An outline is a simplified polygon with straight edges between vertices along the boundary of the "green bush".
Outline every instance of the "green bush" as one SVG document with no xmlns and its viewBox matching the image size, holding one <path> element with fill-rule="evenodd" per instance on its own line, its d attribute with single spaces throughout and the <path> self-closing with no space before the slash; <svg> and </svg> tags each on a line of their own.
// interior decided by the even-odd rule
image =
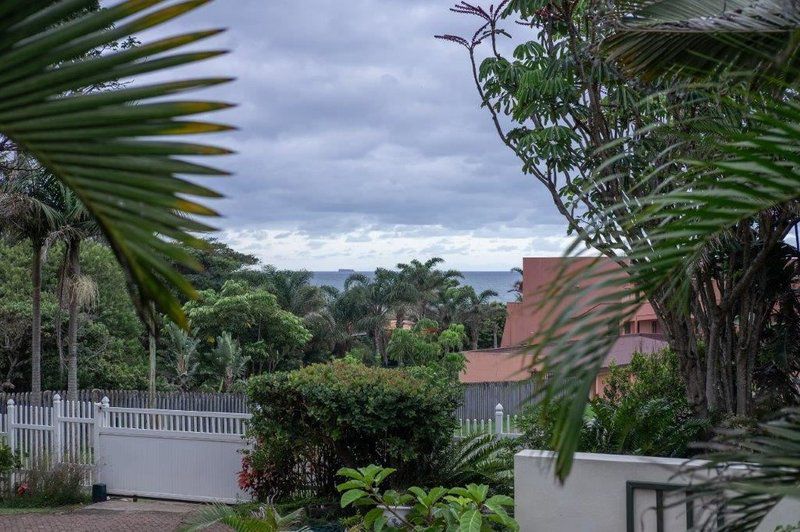
<svg viewBox="0 0 800 532">
<path fill-rule="evenodd" d="M 20 457 L 19 453 L 15 453 L 7 443 L 5 437 L 0 438 L 0 489 L 2 492 L 6 492 L 10 491 L 10 481 L 13 471 L 20 467 Z"/>
<path fill-rule="evenodd" d="M 703 436 L 708 427 L 708 422 L 694 417 L 685 395 L 685 387 L 679 373 L 677 357 L 669 349 L 652 355 L 635 354 L 628 366 L 612 366 L 603 395 L 592 399 L 587 409 L 578 447 L 579 451 L 673 457 L 687 457 L 690 453 L 689 445 Z M 520 424 L 525 435 L 525 445 L 533 448 L 550 449 L 554 438 L 554 426 L 561 404 L 560 400 L 547 403 L 539 403 L 528 408 L 520 417 Z"/>
<path fill-rule="evenodd" d="M 381 484 L 396 471 L 391 468 L 370 465 L 359 469 L 345 468 L 339 471 L 339 475 L 349 479 L 336 487 L 342 493 L 340 503 L 342 508 L 350 507 L 359 508 L 361 530 L 368 530 L 445 532 L 455 530 L 480 532 L 498 530 L 519 531 L 519 526 L 509 514 L 514 505 L 514 499 L 505 495 L 490 495 L 488 486 L 471 483 L 463 487 L 452 488 L 436 487 L 426 491 L 418 487 L 411 487 L 404 493 L 391 490 L 381 492 Z"/>
<path fill-rule="evenodd" d="M 89 499 L 88 493 L 84 485 L 84 480 L 86 473 L 86 466 L 66 463 L 51 464 L 48 460 L 38 460 L 32 464 L 31 468 L 24 471 L 22 480 L 17 485 L 14 493 L 9 495 L 3 502 L 3 506 L 28 507 L 53 507 L 84 503 Z"/>
<path fill-rule="evenodd" d="M 335 496 L 335 473 L 342 467 L 353 467 L 365 463 L 391 463 L 397 466 L 396 481 L 410 483 L 429 474 L 437 453 L 449 445 L 456 426 L 453 412 L 459 406 L 462 396 L 461 386 L 441 373 L 429 368 L 387 369 L 335 361 L 331 363 L 312 365 L 292 372 L 268 374 L 252 378 L 248 384 L 248 393 L 253 412 L 250 433 L 256 441 L 253 450 L 245 454 L 240 484 L 264 501 L 271 496 L 282 498 L 306 491 L 322 496 Z"/>
</svg>

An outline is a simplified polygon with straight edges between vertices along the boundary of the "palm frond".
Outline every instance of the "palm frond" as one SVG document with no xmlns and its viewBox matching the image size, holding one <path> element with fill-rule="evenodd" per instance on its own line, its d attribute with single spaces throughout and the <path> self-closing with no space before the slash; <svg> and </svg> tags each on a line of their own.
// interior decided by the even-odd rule
<svg viewBox="0 0 800 532">
<path fill-rule="evenodd" d="M 708 518 L 723 523 L 718 530 L 750 530 L 755 528 L 783 497 L 800 498 L 800 408 L 791 408 L 783 411 L 778 419 L 762 424 L 755 430 L 729 430 L 722 432 L 715 441 L 705 446 L 711 453 L 703 457 L 708 462 L 691 468 L 692 473 L 712 479 L 693 486 L 693 492 L 699 496 L 706 495 L 710 503 L 719 509 Z"/>
<path fill-rule="evenodd" d="M 722 65 L 733 65 L 741 69 L 756 69 L 785 62 L 796 67 L 797 31 L 800 27 L 800 14 L 796 3 L 778 0 L 634 0 L 620 3 L 618 7 L 620 22 L 616 32 L 604 44 L 611 58 L 619 60 L 631 70 L 648 79 L 661 75 L 665 70 L 678 69 L 691 75 L 704 75 Z"/>
<path fill-rule="evenodd" d="M 239 532 L 282 532 L 291 530 L 298 531 L 305 531 L 309 528 L 300 526 L 304 517 L 304 513 L 302 509 L 283 516 L 278 513 L 273 506 L 267 505 L 260 507 L 256 511 L 248 513 L 240 513 L 236 508 L 217 503 L 207 506 L 188 520 L 183 530 L 188 532 L 193 531 L 203 530 L 217 524 L 224 524 Z"/>
<path fill-rule="evenodd" d="M 163 97 L 228 82 L 228 78 L 210 78 L 163 82 L 145 86 L 119 87 L 87 95 L 82 90 L 219 56 L 223 51 L 171 52 L 215 35 L 221 30 L 196 31 L 109 53 L 95 54 L 91 51 L 161 24 L 204 5 L 209 0 L 187 0 L 176 4 L 162 0 L 124 0 L 99 11 L 86 11 L 88 0 L 62 0 L 44 8 L 36 2 L 0 0 L 0 133 L 35 158 L 75 193 L 98 224 L 129 277 L 130 287 L 139 312 L 146 316 L 151 302 L 177 322 L 186 324 L 175 290 L 194 296 L 193 287 L 170 266 L 170 261 L 199 269 L 199 265 L 180 244 L 199 247 L 203 242 L 192 233 L 211 229 L 194 217 L 217 215 L 213 210 L 188 197 L 219 197 L 214 191 L 181 178 L 177 174 L 201 176 L 226 175 L 223 171 L 181 159 L 186 156 L 223 155 L 229 150 L 206 145 L 154 140 L 158 137 L 225 131 L 230 127 L 181 118 L 227 108 L 229 104 L 207 101 L 163 101 Z"/>
</svg>

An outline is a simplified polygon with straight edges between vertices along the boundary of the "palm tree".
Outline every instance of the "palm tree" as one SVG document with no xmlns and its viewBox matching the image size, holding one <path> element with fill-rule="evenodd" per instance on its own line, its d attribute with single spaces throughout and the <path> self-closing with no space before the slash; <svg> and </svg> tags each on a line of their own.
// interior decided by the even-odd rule
<svg viewBox="0 0 800 532">
<path fill-rule="evenodd" d="M 322 291 L 326 301 L 326 306 L 322 311 L 311 318 L 312 330 L 317 331 L 321 337 L 328 339 L 331 343 L 332 354 L 336 357 L 342 356 L 352 348 L 357 338 L 361 333 L 358 323 L 362 316 L 363 308 L 359 299 L 357 291 L 340 291 L 333 287 L 323 286 Z"/>
<path fill-rule="evenodd" d="M 52 236 L 65 242 L 64 258 L 59 277 L 59 303 L 56 321 L 57 339 L 61 364 L 62 348 L 60 341 L 61 323 L 60 310 L 66 301 L 68 312 L 68 332 L 67 336 L 68 354 L 67 400 L 74 401 L 78 399 L 77 362 L 77 336 L 80 307 L 91 307 L 97 298 L 97 287 L 91 279 L 81 274 L 80 255 L 80 247 L 82 241 L 99 235 L 99 227 L 78 198 L 67 188 L 59 185 L 58 203 L 57 208 L 60 214 L 60 225 Z"/>
<path fill-rule="evenodd" d="M 522 268 L 515 267 L 510 270 L 513 272 L 519 274 L 520 278 L 514 281 L 512 288 L 508 291 L 511 293 L 515 293 L 516 301 L 518 302 L 522 301 L 523 293 L 523 272 Z"/>
<path fill-rule="evenodd" d="M 352 274 L 345 282 L 344 289 L 347 297 L 358 310 L 360 317 L 357 321 L 358 327 L 369 334 L 373 339 L 376 353 L 380 355 L 384 365 L 388 366 L 387 344 L 386 339 L 387 329 L 398 305 L 406 304 L 408 299 L 398 288 L 397 277 L 399 273 L 378 267 L 372 279 L 362 274 Z"/>
<path fill-rule="evenodd" d="M 181 390 L 187 390 L 199 367 L 198 354 L 198 348 L 200 340 L 173 322 L 169 322 L 164 329 L 164 337 L 166 344 L 167 353 L 173 364 L 174 376 L 174 381 Z"/>
<path fill-rule="evenodd" d="M 320 288 L 311 284 L 313 273 L 305 270 L 299 271 L 281 270 L 269 273 L 267 289 L 274 294 L 280 307 L 300 317 L 305 317 L 311 314 L 319 312 L 325 305 L 325 297 Z"/>
<path fill-rule="evenodd" d="M 469 327 L 470 333 L 471 345 L 473 350 L 478 349 L 478 343 L 481 330 L 494 311 L 492 304 L 494 298 L 499 295 L 493 290 L 484 290 L 478 295 L 472 286 L 463 287 L 464 294 L 463 299 L 463 305 L 460 316 L 460 321 Z"/>
<path fill-rule="evenodd" d="M 433 257 L 424 262 L 415 259 L 407 263 L 401 263 L 396 266 L 403 278 L 409 284 L 413 294 L 414 306 L 413 311 L 417 320 L 430 316 L 431 306 L 440 296 L 447 289 L 458 284 L 458 280 L 463 278 L 463 274 L 456 270 L 441 271 L 435 267 L 445 262 L 443 258 Z"/>
<path fill-rule="evenodd" d="M 0 182 L 2 189 L 0 193 L 0 216 L 4 221 L 4 230 L 18 240 L 30 240 L 32 247 L 32 265 L 31 269 L 32 289 L 31 392 L 33 405 L 41 402 L 41 309 L 42 267 L 48 238 L 59 224 L 59 213 L 53 208 L 55 183 L 52 178 L 45 170 L 29 157 L 18 154 L 10 165 L 11 171 L 6 174 Z"/>
<path fill-rule="evenodd" d="M 179 158 L 187 156 L 227 154 L 227 150 L 205 145 L 153 140 L 158 137 L 223 131 L 231 128 L 202 121 L 180 120 L 185 116 L 228 108 L 229 104 L 201 101 L 165 101 L 162 97 L 230 81 L 227 77 L 158 82 L 147 86 L 116 86 L 97 94 L 87 94 L 85 89 L 218 56 L 224 51 L 196 51 L 170 56 L 171 51 L 218 34 L 219 30 L 199 31 L 100 54 L 94 52 L 195 9 L 206 2 L 186 2 L 121 0 L 102 10 L 86 10 L 93 3 L 62 0 L 44 3 L 21 0 L 0 0 L 0 142 L 18 152 L 28 154 L 79 197 L 96 221 L 130 279 L 132 297 L 141 315 L 152 313 L 150 301 L 179 324 L 186 324 L 177 293 L 194 295 L 194 290 L 170 263 L 196 268 L 197 263 L 180 244 L 198 248 L 204 244 L 195 232 L 211 229 L 196 218 L 217 214 L 190 197 L 217 197 L 216 193 L 177 175 L 219 175 L 225 172 Z M 38 234 L 33 244 L 38 251 L 42 240 Z M 38 370 L 34 370 L 34 386 L 38 386 Z M 39 338 L 35 338 L 35 352 L 39 347 Z"/>
<path fill-rule="evenodd" d="M 223 369 L 223 377 L 221 382 L 220 391 L 230 392 L 235 382 L 246 374 L 247 365 L 250 361 L 250 357 L 243 354 L 243 352 L 238 340 L 233 339 L 230 333 L 226 331 L 216 338 L 216 343 L 213 354 L 216 361 L 220 364 Z"/>
</svg>

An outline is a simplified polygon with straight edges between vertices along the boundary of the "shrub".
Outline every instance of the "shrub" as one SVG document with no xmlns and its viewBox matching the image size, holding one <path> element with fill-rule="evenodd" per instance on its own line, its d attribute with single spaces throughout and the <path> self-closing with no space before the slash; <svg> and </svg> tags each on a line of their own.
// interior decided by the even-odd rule
<svg viewBox="0 0 800 532">
<path fill-rule="evenodd" d="M 685 395 L 685 387 L 679 373 L 677 357 L 669 349 L 652 355 L 635 354 L 630 364 L 623 367 L 612 365 L 603 395 L 592 399 L 587 409 L 578 447 L 579 451 L 674 457 L 685 457 L 689 455 L 689 445 L 701 437 L 708 428 L 708 422 L 694 417 Z M 525 444 L 533 448 L 550 449 L 553 441 L 555 421 L 562 403 L 557 400 L 549 403 L 542 402 L 527 408 L 520 418 L 520 424 L 525 434 Z"/>
<path fill-rule="evenodd" d="M 255 440 L 253 451 L 245 453 L 242 486 L 264 501 L 270 496 L 285 497 L 306 490 L 325 496 L 335 495 L 335 473 L 340 467 L 379 462 L 397 464 L 397 481 L 407 481 L 429 475 L 434 456 L 449 445 L 456 426 L 453 412 L 461 402 L 462 390 L 457 384 L 429 368 L 385 369 L 335 361 L 328 364 L 315 364 L 293 372 L 262 375 L 251 379 L 248 385 L 249 402 L 254 406 L 250 434 Z"/>
<path fill-rule="evenodd" d="M 22 481 L 18 483 L 12 497 L 3 502 L 7 505 L 26 507 L 38 507 L 61 506 L 88 502 L 88 493 L 84 486 L 84 480 L 86 472 L 85 466 L 66 463 L 51 464 L 48 460 L 40 460 L 33 463 L 30 468 L 23 473 Z"/>
<path fill-rule="evenodd" d="M 15 469 L 20 468 L 20 457 L 19 453 L 15 453 L 7 443 L 6 438 L 0 438 L 0 493 L 9 491 L 11 475 Z"/>
<path fill-rule="evenodd" d="M 394 473 L 394 469 L 371 465 L 360 469 L 343 468 L 338 474 L 349 479 L 336 487 L 342 494 L 340 503 L 342 508 L 350 506 L 359 508 L 359 512 L 365 512 L 361 521 L 364 530 L 389 530 L 442 532 L 454 530 L 477 531 L 504 530 L 519 531 L 519 526 L 505 508 L 513 508 L 514 500 L 506 495 L 489 496 L 488 485 L 469 484 L 465 487 L 452 488 L 436 487 L 426 491 L 418 487 L 410 487 L 405 494 L 391 490 L 380 493 L 381 484 Z"/>
</svg>

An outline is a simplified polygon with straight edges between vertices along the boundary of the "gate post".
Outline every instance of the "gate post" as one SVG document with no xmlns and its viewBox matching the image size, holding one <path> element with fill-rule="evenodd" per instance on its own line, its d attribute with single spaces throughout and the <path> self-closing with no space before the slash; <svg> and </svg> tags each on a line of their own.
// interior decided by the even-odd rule
<svg viewBox="0 0 800 532">
<path fill-rule="evenodd" d="M 16 407 L 13 399 L 9 399 L 7 403 L 7 427 L 8 444 L 12 452 L 16 452 Z"/>
<path fill-rule="evenodd" d="M 63 460 L 63 403 L 62 403 L 60 394 L 55 394 L 53 398 L 52 421 L 54 427 L 53 438 L 54 454 L 56 463 L 61 463 Z"/>
<path fill-rule="evenodd" d="M 502 436 L 503 430 L 503 424 L 504 410 L 502 404 L 498 403 L 495 408 L 495 432 L 498 437 Z"/>
<path fill-rule="evenodd" d="M 109 401 L 107 397 L 103 397 L 101 403 L 94 403 L 93 422 L 94 420 L 93 433 L 92 463 L 96 468 L 98 465 L 98 460 L 100 456 L 100 428 L 107 426 L 107 418 L 108 414 L 107 409 L 109 406 Z"/>
</svg>

